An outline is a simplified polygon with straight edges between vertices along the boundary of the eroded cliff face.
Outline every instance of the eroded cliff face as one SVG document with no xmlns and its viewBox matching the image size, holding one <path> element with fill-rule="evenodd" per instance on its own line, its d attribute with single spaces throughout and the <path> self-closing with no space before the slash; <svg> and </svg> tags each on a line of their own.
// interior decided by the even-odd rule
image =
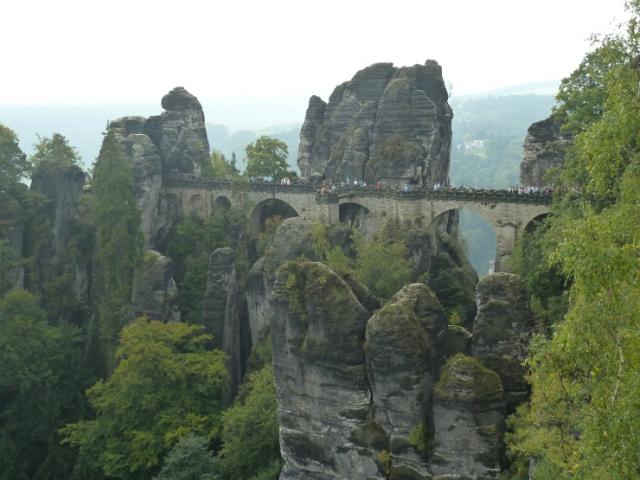
<svg viewBox="0 0 640 480">
<path fill-rule="evenodd" d="M 162 197 L 161 187 L 163 178 L 169 175 L 184 175 L 192 177 L 199 177 L 202 165 L 209 158 L 209 147 L 202 108 L 197 98 L 181 87 L 176 87 L 163 97 L 162 106 L 165 110 L 162 114 L 148 118 L 140 117 L 124 117 L 110 122 L 110 128 L 116 132 L 116 137 L 132 165 L 136 189 L 135 193 L 137 204 L 141 211 L 141 228 L 147 245 L 153 248 L 161 248 L 170 229 L 177 220 L 179 213 L 171 197 Z"/>
<path fill-rule="evenodd" d="M 202 321 L 207 332 L 213 336 L 212 346 L 225 352 L 227 356 L 227 366 L 229 371 L 230 389 L 230 394 L 234 395 L 243 377 L 251 344 L 246 303 L 236 268 L 236 257 L 234 251 L 228 247 L 214 249 L 209 258 L 206 289 L 202 303 Z"/>
<path fill-rule="evenodd" d="M 273 360 L 279 415 L 281 452 L 286 463 L 280 478 L 284 480 L 355 478 L 384 478 L 369 447 L 360 445 L 354 433 L 366 429 L 370 417 L 371 397 L 365 366 L 365 353 L 363 347 L 366 324 L 369 315 L 343 280 L 323 264 L 310 262 L 284 264 L 277 273 L 272 307 L 275 313 L 271 323 Z"/>
<path fill-rule="evenodd" d="M 431 185 L 435 182 L 447 183 L 450 157 L 452 112 L 447 102 L 448 94 L 443 80 L 441 67 L 434 60 L 427 60 L 426 64 L 398 68 L 389 63 L 374 64 L 358 72 L 351 80 L 336 87 L 327 103 L 315 95 L 311 97 L 300 136 L 298 163 L 303 176 L 324 176 L 335 181 L 343 181 L 347 178 L 372 183 L 379 180 L 389 184 L 413 183 Z"/>
<path fill-rule="evenodd" d="M 529 128 L 524 144 L 524 156 L 520 166 L 520 185 L 541 187 L 549 185 L 548 172 L 553 169 L 560 170 L 564 168 L 564 160 L 567 148 L 573 143 L 572 133 L 561 130 L 562 122 L 556 117 L 552 116 L 544 120 L 532 124 Z"/>
<path fill-rule="evenodd" d="M 151 319 L 166 322 L 175 322 L 180 321 L 181 317 L 178 305 L 178 292 L 176 283 L 173 278 L 174 269 L 171 259 L 154 250 L 146 250 L 144 254 L 140 265 L 136 268 L 133 280 L 131 306 L 133 319 L 144 315 Z"/>
<path fill-rule="evenodd" d="M 252 343 L 256 344 L 262 340 L 269 334 L 271 322 L 274 315 L 271 302 L 276 271 L 281 265 L 287 261 L 302 257 L 310 259 L 318 259 L 313 247 L 313 235 L 314 223 L 299 217 L 292 217 L 284 220 L 277 230 L 265 255 L 255 262 L 249 272 L 245 287 L 247 302 Z M 344 225 L 333 225 L 329 231 L 329 240 L 332 246 L 344 244 L 347 240 L 350 232 Z"/>
<path fill-rule="evenodd" d="M 281 480 L 300 479 L 344 480 L 357 478 L 406 480 L 425 479 L 498 479 L 504 452 L 503 438 L 507 406 L 523 400 L 517 387 L 525 371 L 512 369 L 526 354 L 526 341 L 531 331 L 530 310 L 521 294 L 521 283 L 515 275 L 499 274 L 485 277 L 478 292 L 478 313 L 472 335 L 463 328 L 447 324 L 447 317 L 433 292 L 424 284 L 408 284 L 383 307 L 370 315 L 345 281 L 323 264 L 305 261 L 284 263 L 276 272 L 274 293 L 271 299 L 273 314 L 271 326 L 275 381 L 277 390 L 281 448 L 285 464 Z M 508 313 L 501 310 L 501 302 L 509 302 Z M 476 346 L 468 356 L 470 343 Z"/>
<path fill-rule="evenodd" d="M 33 259 L 25 286 L 42 296 L 47 297 L 47 284 L 55 279 L 59 283 L 63 282 L 66 289 L 72 289 L 77 302 L 87 303 L 90 295 L 91 275 L 91 247 L 86 234 L 83 230 L 82 221 L 83 208 L 82 203 L 85 175 L 78 166 L 42 165 L 33 173 L 30 190 L 40 195 L 42 204 L 34 218 L 30 220 L 24 232 L 23 244 L 24 248 L 22 254 Z"/>
</svg>

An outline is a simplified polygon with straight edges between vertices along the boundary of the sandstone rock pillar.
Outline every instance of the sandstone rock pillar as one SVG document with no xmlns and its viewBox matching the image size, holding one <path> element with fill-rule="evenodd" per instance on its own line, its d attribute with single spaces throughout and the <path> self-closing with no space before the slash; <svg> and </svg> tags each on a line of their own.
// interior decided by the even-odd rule
<svg viewBox="0 0 640 480">
<path fill-rule="evenodd" d="M 501 224 L 493 225 L 496 235 L 496 244 L 497 242 L 495 265 L 494 272 L 509 272 L 508 260 L 514 250 L 517 237 L 518 230 L 516 225 L 510 223 L 506 224 Z"/>
</svg>

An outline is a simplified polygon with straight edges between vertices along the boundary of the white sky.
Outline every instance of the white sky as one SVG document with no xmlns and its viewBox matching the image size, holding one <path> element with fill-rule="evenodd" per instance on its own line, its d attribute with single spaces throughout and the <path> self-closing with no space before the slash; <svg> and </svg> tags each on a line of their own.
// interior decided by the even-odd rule
<svg viewBox="0 0 640 480">
<path fill-rule="evenodd" d="M 453 84 L 453 94 L 474 93 L 520 83 L 560 79 L 573 70 L 589 47 L 587 37 L 593 32 L 609 32 L 623 17 L 623 0 L 328 0 L 312 2 L 301 0 L 198 0 L 100 0 L 0 0 L 0 42 L 2 46 L 0 104 L 62 104 L 156 102 L 175 85 L 182 85 L 202 100 L 225 97 L 290 98 L 318 94 L 326 99 L 335 85 L 351 78 L 356 71 L 374 62 L 390 61 L 398 65 L 412 65 L 434 57 L 443 67 L 445 79 Z"/>
</svg>

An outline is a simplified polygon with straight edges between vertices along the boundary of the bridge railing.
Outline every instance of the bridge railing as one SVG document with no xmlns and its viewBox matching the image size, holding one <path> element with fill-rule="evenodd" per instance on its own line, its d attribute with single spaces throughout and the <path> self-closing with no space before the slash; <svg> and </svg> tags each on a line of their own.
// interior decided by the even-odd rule
<svg viewBox="0 0 640 480">
<path fill-rule="evenodd" d="M 504 190 L 462 189 L 432 190 L 424 189 L 405 191 L 397 187 L 385 186 L 381 188 L 371 187 L 340 186 L 328 187 L 320 187 L 311 184 L 295 183 L 288 185 L 272 182 L 252 182 L 241 187 L 255 192 L 284 193 L 299 193 L 316 194 L 317 201 L 333 203 L 339 198 L 346 198 L 356 196 L 386 197 L 401 200 L 425 199 L 440 200 L 451 200 L 534 204 L 549 205 L 552 200 L 551 195 L 542 193 L 521 193 Z M 182 175 L 178 176 L 167 175 L 163 180 L 163 186 L 169 188 L 183 188 L 217 190 L 233 190 L 239 187 L 231 179 L 205 179 Z"/>
</svg>

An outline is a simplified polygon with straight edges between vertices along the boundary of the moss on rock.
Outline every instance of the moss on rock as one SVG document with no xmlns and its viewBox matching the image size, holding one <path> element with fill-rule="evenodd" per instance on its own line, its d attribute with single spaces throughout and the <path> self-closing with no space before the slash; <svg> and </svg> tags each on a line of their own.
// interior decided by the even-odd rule
<svg viewBox="0 0 640 480">
<path fill-rule="evenodd" d="M 465 403 L 488 402 L 499 401 L 503 400 L 503 388 L 500 378 L 497 373 L 483 366 L 477 359 L 460 354 L 456 354 L 448 360 L 441 372 L 441 376 L 434 389 L 434 394 L 437 400 Z"/>
</svg>

